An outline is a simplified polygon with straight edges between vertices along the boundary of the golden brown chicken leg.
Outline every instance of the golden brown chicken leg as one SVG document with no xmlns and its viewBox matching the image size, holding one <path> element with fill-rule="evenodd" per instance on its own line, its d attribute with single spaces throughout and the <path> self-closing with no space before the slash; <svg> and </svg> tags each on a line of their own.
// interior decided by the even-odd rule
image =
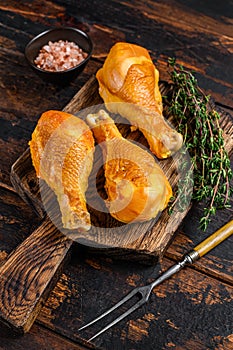
<svg viewBox="0 0 233 350">
<path fill-rule="evenodd" d="M 154 217 L 167 206 L 169 200 L 172 195 L 172 190 L 170 185 L 162 170 L 156 162 L 153 156 L 147 151 L 133 143 L 122 137 L 114 122 L 103 109 L 96 114 L 89 114 L 86 119 L 102 149 L 105 162 L 104 167 L 106 181 L 105 186 L 108 196 L 108 200 L 106 203 L 112 216 L 119 220 L 126 223 L 144 221 L 149 220 Z"/>
<path fill-rule="evenodd" d="M 89 230 L 91 225 L 90 216 L 87 210 L 85 199 L 85 193 L 88 183 L 88 177 L 91 171 L 93 162 L 94 142 L 93 136 L 90 130 L 84 121 L 68 113 L 57 111 L 48 111 L 42 114 L 32 135 L 32 140 L 29 142 L 32 160 L 37 176 L 43 179 L 51 188 L 55 193 L 61 210 L 63 227 L 70 229 L 77 229 L 81 231 L 85 231 Z"/>
<path fill-rule="evenodd" d="M 165 121 L 163 114 L 162 100 L 158 84 L 159 78 L 159 74 L 152 61 L 147 50 L 137 45 L 121 42 L 119 42 L 112 47 L 106 59 L 102 68 L 98 70 L 96 76 L 99 83 L 99 92 L 105 103 L 108 110 L 112 112 L 117 113 L 128 119 L 133 126 L 141 130 L 148 142 L 151 150 L 158 158 L 166 158 L 181 148 L 183 140 L 182 136 Z"/>
</svg>

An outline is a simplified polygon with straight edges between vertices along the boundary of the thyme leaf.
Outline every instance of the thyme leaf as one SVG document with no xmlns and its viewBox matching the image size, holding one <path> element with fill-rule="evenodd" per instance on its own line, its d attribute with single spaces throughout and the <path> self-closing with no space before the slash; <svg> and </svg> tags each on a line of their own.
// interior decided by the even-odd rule
<svg viewBox="0 0 233 350">
<path fill-rule="evenodd" d="M 191 158 L 193 169 L 193 190 L 192 199 L 198 201 L 204 201 L 205 207 L 200 222 L 201 229 L 205 231 L 211 219 L 211 216 L 215 214 L 218 209 L 226 208 L 230 208 L 230 197 L 233 192 L 230 184 L 230 180 L 233 175 L 230 165 L 230 160 L 227 152 L 224 146 L 223 132 L 219 124 L 220 115 L 212 106 L 210 102 L 210 96 L 206 96 L 198 85 L 197 81 L 192 72 L 188 71 L 181 65 L 176 64 L 175 59 L 171 58 L 168 61 L 170 76 L 173 86 L 170 98 L 167 100 L 170 112 L 174 118 L 179 132 L 183 134 L 185 146 L 189 153 Z"/>
</svg>

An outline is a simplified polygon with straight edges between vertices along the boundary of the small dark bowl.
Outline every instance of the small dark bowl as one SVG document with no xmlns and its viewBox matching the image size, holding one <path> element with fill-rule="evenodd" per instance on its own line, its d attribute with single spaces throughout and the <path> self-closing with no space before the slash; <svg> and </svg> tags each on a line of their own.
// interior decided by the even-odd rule
<svg viewBox="0 0 233 350">
<path fill-rule="evenodd" d="M 69 27 L 62 27 L 48 30 L 41 33 L 32 39 L 27 45 L 25 49 L 25 56 L 28 62 L 31 67 L 44 81 L 55 84 L 62 85 L 66 85 L 76 78 L 83 70 L 91 57 L 93 46 L 92 42 L 90 38 L 87 34 L 80 30 L 75 28 Z M 74 67 L 70 69 L 62 71 L 57 72 L 53 72 L 41 69 L 36 66 L 34 62 L 35 58 L 38 56 L 40 49 L 50 41 L 54 42 L 60 40 L 67 40 L 76 43 L 84 51 L 89 55 L 81 62 L 81 63 Z"/>
</svg>

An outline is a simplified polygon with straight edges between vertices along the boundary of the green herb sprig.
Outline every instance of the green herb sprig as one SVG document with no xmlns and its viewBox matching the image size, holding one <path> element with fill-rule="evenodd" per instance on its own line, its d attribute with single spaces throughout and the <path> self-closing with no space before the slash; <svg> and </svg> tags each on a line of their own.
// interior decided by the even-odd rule
<svg viewBox="0 0 233 350">
<path fill-rule="evenodd" d="M 168 64 L 170 68 L 170 76 L 173 84 L 171 97 L 169 99 L 170 111 L 175 119 L 178 126 L 178 131 L 183 134 L 185 146 L 190 155 L 193 167 L 193 193 L 192 198 L 197 201 L 205 201 L 205 206 L 203 214 L 200 220 L 200 228 L 205 231 L 211 219 L 211 216 L 215 214 L 217 209 L 227 208 L 231 207 L 229 202 L 232 189 L 230 186 L 230 180 L 233 174 L 230 166 L 230 162 L 228 154 L 224 147 L 224 142 L 223 133 L 219 123 L 220 115 L 211 105 L 210 100 L 210 96 L 206 96 L 200 88 L 194 75 L 190 72 L 184 69 L 182 65 L 177 65 L 175 59 L 169 59 Z"/>
</svg>

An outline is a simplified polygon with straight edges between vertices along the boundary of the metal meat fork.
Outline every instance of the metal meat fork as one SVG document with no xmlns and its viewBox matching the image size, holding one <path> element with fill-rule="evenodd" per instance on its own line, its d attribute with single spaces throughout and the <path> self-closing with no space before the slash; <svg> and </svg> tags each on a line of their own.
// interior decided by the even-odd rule
<svg viewBox="0 0 233 350">
<path fill-rule="evenodd" d="M 84 329 L 100 320 L 118 308 L 129 300 L 134 296 L 138 295 L 140 299 L 132 306 L 126 311 L 102 329 L 88 340 L 89 341 L 94 339 L 114 325 L 123 319 L 134 311 L 148 301 L 150 295 L 154 287 L 158 285 L 182 269 L 187 263 L 191 264 L 204 255 L 223 241 L 230 236 L 233 232 L 233 219 L 210 236 L 195 247 L 194 247 L 192 251 L 186 254 L 181 261 L 177 263 L 170 268 L 154 281 L 146 286 L 138 287 L 134 289 L 120 301 L 108 310 L 101 315 L 79 329 L 79 331 Z"/>
</svg>

